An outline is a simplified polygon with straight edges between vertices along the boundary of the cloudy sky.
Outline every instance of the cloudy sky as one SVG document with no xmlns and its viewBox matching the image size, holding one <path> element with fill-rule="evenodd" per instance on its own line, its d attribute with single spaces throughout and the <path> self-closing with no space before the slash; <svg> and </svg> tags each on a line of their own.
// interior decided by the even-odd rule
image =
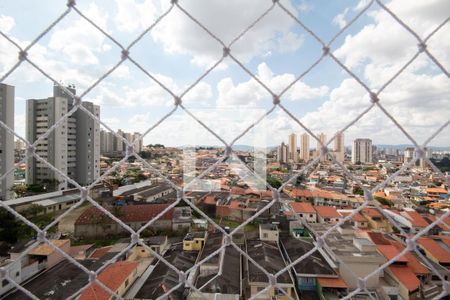
<svg viewBox="0 0 450 300">
<path fill-rule="evenodd" d="M 175 6 L 167 16 L 130 50 L 130 56 L 151 74 L 177 95 L 181 94 L 222 57 L 222 46 Z M 275 6 L 264 18 L 231 46 L 232 54 L 274 92 L 280 93 L 321 56 L 322 46 L 279 7 Z M 418 41 L 375 3 L 356 22 L 332 42 L 330 51 L 372 90 L 377 91 L 416 54 Z M 273 106 L 271 95 L 230 58 L 226 58 L 183 97 L 183 105 L 229 142 Z M 121 49 L 72 10 L 63 20 L 30 50 L 28 57 L 57 80 L 66 84 L 75 84 L 79 95 L 120 60 Z M 368 95 L 362 86 L 329 57 L 325 57 L 321 62 L 283 94 L 280 102 L 296 117 L 314 132 L 325 132 L 328 138 L 344 127 L 371 104 Z M 419 144 L 450 119 L 450 80 L 428 56 L 423 53 L 379 94 L 380 102 Z M 101 119 L 113 129 L 144 132 L 173 108 L 173 97 L 129 61 L 125 62 L 83 98 L 101 105 Z M 85 0 L 78 3 L 77 8 L 126 47 L 163 13 L 170 8 L 170 1 L 140 0 L 93 1 Z M 179 0 L 180 5 L 227 45 L 272 5 L 271 0 Z M 41 32 L 66 9 L 64 1 L 5 0 L 0 2 L 0 30 L 24 47 Z M 367 5 L 368 1 L 293 1 L 283 0 L 282 4 L 323 40 L 327 42 Z M 395 0 L 383 2 L 423 39 L 449 16 L 450 2 L 446 0 Z M 197 124 L 182 110 L 178 110 L 144 138 L 144 142 L 170 145 L 197 144 L 221 144 L 215 137 Z M 24 63 L 3 82 L 16 86 L 16 131 L 24 136 L 25 99 L 51 97 L 52 83 L 27 63 Z M 377 106 L 345 132 L 347 146 L 355 137 L 369 137 L 377 144 L 399 144 L 410 143 Z M 291 131 L 300 134 L 305 131 L 278 107 L 254 130 L 236 144 L 252 144 L 256 136 L 271 146 L 286 140 Z M 450 67 L 450 22 L 448 22 L 427 41 L 427 48 L 448 72 Z M 17 61 L 17 49 L 0 35 L 0 77 Z M 430 143 L 437 146 L 450 146 L 450 131 L 448 127 Z"/>
</svg>

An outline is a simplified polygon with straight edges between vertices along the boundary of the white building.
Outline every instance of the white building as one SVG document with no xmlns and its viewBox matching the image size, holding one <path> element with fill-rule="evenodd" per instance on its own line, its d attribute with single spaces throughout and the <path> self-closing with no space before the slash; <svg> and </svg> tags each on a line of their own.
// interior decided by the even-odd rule
<svg viewBox="0 0 450 300">
<path fill-rule="evenodd" d="M 94 121 L 86 112 L 79 109 L 64 120 L 44 139 L 36 147 L 36 153 L 67 176 L 84 185 L 92 183 L 100 174 L 100 127 L 98 121 Z M 26 133 L 27 139 L 31 144 L 73 108 L 73 100 L 58 86 L 54 86 L 54 96 L 44 99 L 31 99 L 27 101 L 26 120 Z M 56 173 L 45 164 L 32 157 L 27 161 L 26 180 L 27 184 L 47 183 L 57 189 L 67 189 L 68 183 L 63 176 Z M 100 112 L 100 107 L 89 102 L 82 102 L 83 107 L 99 118 Z M 69 85 L 68 89 L 75 95 L 75 87 Z"/>
<path fill-rule="evenodd" d="M 359 162 L 360 163 L 371 163 L 372 161 L 372 141 L 369 139 L 356 139 L 353 141 L 352 152 L 352 163 L 354 164 Z"/>
<path fill-rule="evenodd" d="M 288 149 L 287 144 L 286 146 L 284 142 L 283 141 L 279 147 L 278 145 L 277 152 L 277 161 L 281 163 L 287 163 L 288 157 Z"/>
<path fill-rule="evenodd" d="M 322 132 L 323 133 L 319 133 L 317 136 L 319 140 L 316 144 L 316 150 L 315 157 L 316 157 L 320 156 L 321 152 L 321 147 L 326 145 L 326 135 Z M 323 162 L 327 160 L 327 156 L 323 156 L 320 158 L 320 162 Z"/>
<path fill-rule="evenodd" d="M 0 126 L 0 176 L 11 170 L 14 166 L 14 136 L 6 131 L 7 130 Z M 0 83 L 0 121 L 7 125 L 10 129 L 14 130 L 14 88 L 15 87 Z M 14 180 L 14 172 L 10 172 L 3 180 L 0 180 L 0 199 L 5 200 L 9 199 L 11 194 L 9 191 L 13 184 Z"/>
</svg>

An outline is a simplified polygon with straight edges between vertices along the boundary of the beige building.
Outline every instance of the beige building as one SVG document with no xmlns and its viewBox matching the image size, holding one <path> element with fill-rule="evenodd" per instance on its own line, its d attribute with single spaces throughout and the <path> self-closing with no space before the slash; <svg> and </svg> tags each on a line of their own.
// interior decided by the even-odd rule
<svg viewBox="0 0 450 300">
<path fill-rule="evenodd" d="M 307 133 L 303 133 L 301 136 L 300 156 L 300 158 L 305 162 L 309 161 L 310 157 L 309 148 L 310 147 L 309 142 L 309 136 Z"/>
<path fill-rule="evenodd" d="M 293 133 L 289 135 L 289 156 L 289 160 L 295 163 L 299 162 L 298 161 L 297 144 L 297 138 L 296 134 Z"/>
<path fill-rule="evenodd" d="M 277 225 L 273 224 L 260 224 L 259 227 L 259 236 L 261 241 L 267 241 L 278 242 L 279 236 L 279 231 Z"/>
<path fill-rule="evenodd" d="M 344 162 L 345 156 L 344 137 L 344 133 L 340 132 L 336 135 L 336 136 L 334 140 L 334 149 L 333 149 L 335 157 L 338 162 Z"/>
</svg>

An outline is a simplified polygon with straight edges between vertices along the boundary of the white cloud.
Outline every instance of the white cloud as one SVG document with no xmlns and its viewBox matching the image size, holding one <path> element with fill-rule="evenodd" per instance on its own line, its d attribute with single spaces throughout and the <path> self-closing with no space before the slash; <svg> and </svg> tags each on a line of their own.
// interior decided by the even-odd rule
<svg viewBox="0 0 450 300">
<path fill-rule="evenodd" d="M 0 30 L 4 32 L 4 33 L 8 33 L 15 25 L 15 20 L 14 18 L 10 16 L 0 15 Z"/>
<path fill-rule="evenodd" d="M 375 22 L 367 25 L 363 29 L 354 35 L 350 35 L 346 36 L 344 44 L 335 51 L 336 56 L 341 59 L 348 67 L 355 68 L 370 63 L 387 67 L 394 66 L 398 68 L 417 52 L 417 41 L 411 34 L 398 24 L 398 22 L 381 9 L 380 9 L 369 14 Z M 428 1 L 423 2 L 417 1 L 396 0 L 389 3 L 388 7 L 394 11 L 404 22 L 410 26 L 422 37 L 430 32 L 447 17 L 447 12 L 450 11 L 450 2 L 444 0 Z M 437 52 L 445 65 L 450 64 L 450 51 L 446 51 L 450 46 L 450 39 L 432 39 L 429 41 L 428 46 L 432 52 Z M 450 36 L 450 27 L 444 26 L 439 33 L 443 36 Z"/>
<path fill-rule="evenodd" d="M 343 12 L 337 15 L 333 18 L 332 23 L 336 25 L 341 29 L 346 26 L 347 22 L 345 19 L 346 16 L 349 10 L 349 8 L 346 8 Z"/>
<path fill-rule="evenodd" d="M 441 73 L 423 53 L 415 62 L 402 72 L 380 95 L 380 102 L 394 117 L 419 143 L 423 141 L 448 120 L 450 113 L 450 83 L 447 76 Z M 374 22 L 365 26 L 362 30 L 352 36 L 347 36 L 344 43 L 335 53 L 347 66 L 359 70 L 370 87 L 375 89 L 383 84 L 417 51 L 416 40 L 391 17 L 380 10 L 370 12 Z M 330 99 L 322 104 L 317 111 L 308 113 L 301 120 L 315 131 L 327 130 L 332 132 L 341 129 L 357 116 L 370 102 L 366 93 L 354 79 L 345 79 L 339 86 L 330 92 Z M 449 11 L 449 2 L 437 1 L 418 4 L 407 1 L 394 0 L 387 4 L 391 9 L 422 35 L 434 29 L 444 18 L 442 11 Z M 356 137 L 370 137 L 377 143 L 397 144 L 410 142 L 382 112 L 376 108 L 349 129 L 347 142 Z M 432 52 L 441 54 L 440 58 L 445 65 L 449 63 L 450 44 L 447 40 L 431 39 L 428 44 Z M 448 145 L 450 140 L 440 139 L 432 142 L 437 145 Z M 443 36 L 450 35 L 449 28 L 442 28 Z"/>
<path fill-rule="evenodd" d="M 224 78 L 217 85 L 219 96 L 217 103 L 219 106 L 236 105 L 254 105 L 264 99 L 269 99 L 270 96 L 266 90 L 257 82 L 253 79 L 235 85 L 231 78 Z M 258 67 L 257 77 L 275 93 L 279 94 L 296 78 L 294 74 L 286 73 L 279 75 L 275 75 L 265 63 L 261 63 Z M 312 87 L 301 81 L 297 81 L 282 97 L 283 99 L 287 99 L 291 101 L 295 101 L 308 100 L 323 97 L 328 93 L 328 86 Z"/>
<path fill-rule="evenodd" d="M 201 28 L 176 8 L 152 31 L 153 38 L 164 47 L 165 51 L 172 54 L 187 54 L 192 56 L 192 62 L 197 65 L 206 66 L 217 60 L 222 54 L 222 46 L 212 38 Z M 270 4 L 264 5 L 258 0 L 241 1 L 237 0 L 222 1 L 218 0 L 212 0 L 204 2 L 190 1 L 184 1 L 181 6 L 212 32 L 225 42 L 229 43 L 264 12 Z M 233 53 L 243 61 L 247 61 L 256 56 L 262 55 L 270 51 L 276 51 L 282 39 L 290 44 L 283 50 L 290 51 L 298 49 L 302 43 L 302 37 L 289 32 L 294 23 L 281 9 L 274 9 L 232 46 Z M 290 2 L 285 1 L 284 5 L 295 11 Z M 168 2 L 162 4 L 167 6 Z"/>
<path fill-rule="evenodd" d="M 148 0 L 142 2 L 133 0 L 115 0 L 117 9 L 116 15 L 114 19 L 116 21 L 117 27 L 119 31 L 131 33 L 140 30 L 149 26 L 152 24 L 156 15 L 157 11 L 154 1 Z"/>
<path fill-rule="evenodd" d="M 50 41 L 48 45 L 51 50 L 62 51 L 70 62 L 77 65 L 93 65 L 98 64 L 99 61 L 97 55 L 102 52 L 108 47 L 104 48 L 105 36 L 99 31 L 86 21 L 82 19 L 78 19 L 69 26 L 62 28 L 58 27 L 51 36 Z M 94 20 L 102 28 L 106 30 L 107 14 L 101 12 L 97 5 L 92 2 L 84 12 L 90 19 Z"/>
</svg>

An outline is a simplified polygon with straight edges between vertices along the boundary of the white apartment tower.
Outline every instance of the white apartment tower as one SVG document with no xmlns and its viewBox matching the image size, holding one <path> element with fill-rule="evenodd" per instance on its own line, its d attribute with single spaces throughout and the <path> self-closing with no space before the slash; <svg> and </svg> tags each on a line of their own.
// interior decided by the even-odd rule
<svg viewBox="0 0 450 300">
<path fill-rule="evenodd" d="M 91 183 L 100 176 L 100 129 L 99 122 L 93 120 L 83 111 L 78 109 L 49 134 L 43 141 L 36 146 L 36 153 L 67 176 L 82 185 L 86 185 Z M 54 96 L 44 99 L 33 99 L 27 100 L 26 119 L 26 132 L 27 140 L 32 143 L 43 134 L 69 111 L 73 108 L 73 100 L 63 89 L 55 85 L 53 91 Z M 56 173 L 43 163 L 32 157 L 27 160 L 26 180 L 27 184 L 47 183 L 56 189 L 67 189 L 68 183 L 64 177 Z M 82 102 L 83 107 L 99 118 L 100 112 L 100 107 L 89 102 Z M 74 94 L 76 93 L 75 87 L 69 85 L 68 89 Z"/>
<path fill-rule="evenodd" d="M 301 136 L 300 154 L 300 158 L 305 162 L 309 161 L 310 160 L 309 145 L 309 136 L 307 133 L 303 133 Z"/>
<path fill-rule="evenodd" d="M 287 163 L 288 157 L 288 147 L 283 141 L 279 147 L 278 145 L 277 152 L 277 161 L 281 163 Z"/>
<path fill-rule="evenodd" d="M 319 133 L 317 136 L 320 142 L 320 144 L 317 140 L 316 149 L 315 157 L 318 157 L 321 153 L 321 149 L 322 145 L 325 146 L 326 142 L 326 135 L 322 132 L 323 133 Z M 320 158 L 320 162 L 323 162 L 327 160 L 327 156 L 325 155 Z"/>
<path fill-rule="evenodd" d="M 296 134 L 293 133 L 289 135 L 289 160 L 294 162 L 296 163 L 298 162 L 297 143 L 297 138 Z"/>
<path fill-rule="evenodd" d="M 101 130 L 100 133 L 100 152 L 103 156 L 104 154 L 108 155 L 114 152 L 115 150 L 115 141 L 116 137 L 114 133 L 109 131 L 103 130 Z"/>
<path fill-rule="evenodd" d="M 372 161 L 372 141 L 369 139 L 356 139 L 353 141 L 352 152 L 352 163 L 355 164 L 359 162 L 360 163 L 371 163 Z"/>
<path fill-rule="evenodd" d="M 336 135 L 336 136 L 334 140 L 334 154 L 337 161 L 341 163 L 344 162 L 345 156 L 344 137 L 344 133 L 340 132 Z"/>
<path fill-rule="evenodd" d="M 14 95 L 15 91 L 13 86 L 0 83 L 0 121 L 7 125 L 10 129 L 14 130 Z M 5 128 L 0 127 L 0 176 L 11 170 L 14 166 L 14 136 L 7 132 Z M 12 194 L 9 191 L 14 182 L 14 172 L 9 172 L 0 182 L 0 200 L 8 200 Z"/>
<path fill-rule="evenodd" d="M 134 150 L 137 153 L 141 152 L 143 148 L 143 145 L 142 134 L 138 133 L 140 132 L 135 132 L 133 135 L 132 139 L 133 141 L 131 142 L 135 143 Z M 136 141 L 137 140 L 139 141 Z"/>
</svg>

